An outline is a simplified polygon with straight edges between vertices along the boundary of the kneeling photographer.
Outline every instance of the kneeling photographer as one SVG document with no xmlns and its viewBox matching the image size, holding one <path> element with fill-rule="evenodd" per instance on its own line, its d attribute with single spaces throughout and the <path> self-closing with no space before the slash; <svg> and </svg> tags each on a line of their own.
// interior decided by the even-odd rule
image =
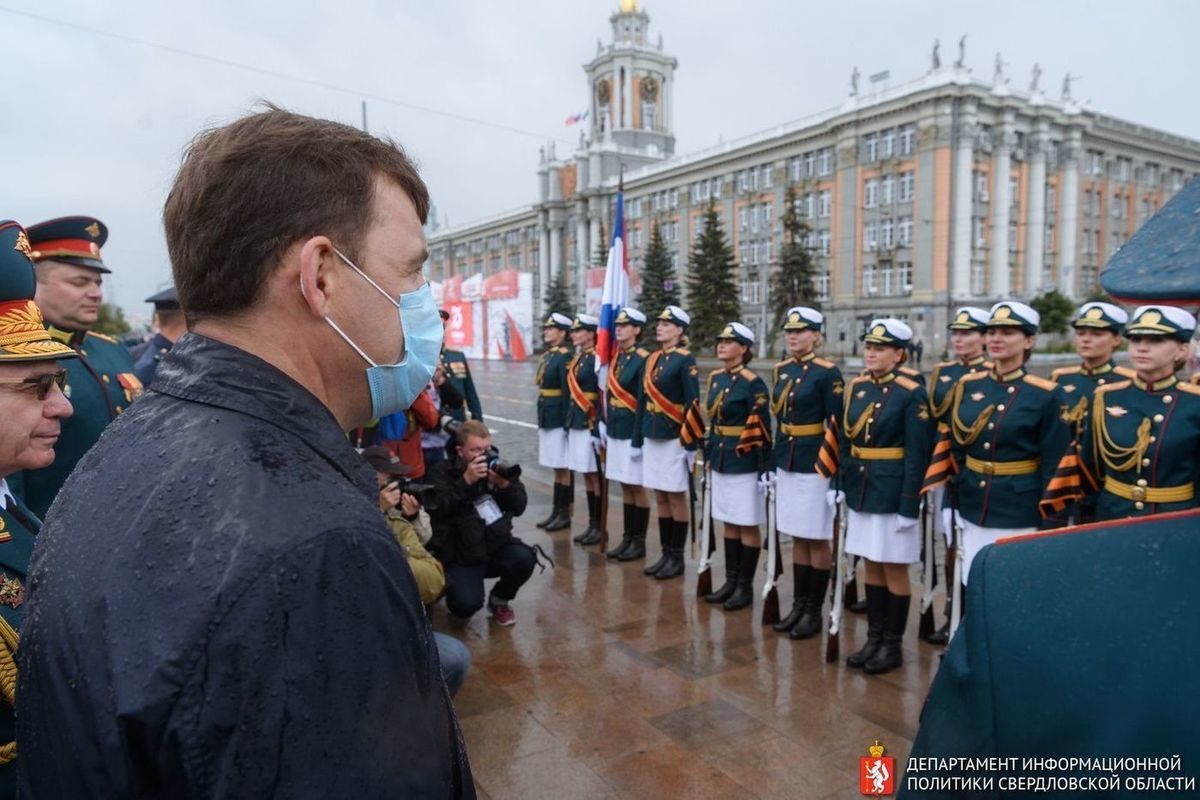
<svg viewBox="0 0 1200 800">
<path fill-rule="evenodd" d="M 468 618 L 484 606 L 484 579 L 499 578 L 487 599 L 488 612 L 499 624 L 507 626 L 515 623 L 515 614 L 509 604 L 531 574 L 536 562 L 535 551 L 512 534 L 512 519 L 524 512 L 527 502 L 526 491 L 519 478 L 520 467 L 500 461 L 486 426 L 476 419 L 460 423 L 449 423 L 446 430 L 454 436 L 455 445 L 448 459 L 433 466 L 426 477 L 437 497 L 436 507 L 428 509 L 433 531 L 428 547 L 444 566 L 447 584 L 445 597 L 449 611 L 459 618 Z"/>
</svg>

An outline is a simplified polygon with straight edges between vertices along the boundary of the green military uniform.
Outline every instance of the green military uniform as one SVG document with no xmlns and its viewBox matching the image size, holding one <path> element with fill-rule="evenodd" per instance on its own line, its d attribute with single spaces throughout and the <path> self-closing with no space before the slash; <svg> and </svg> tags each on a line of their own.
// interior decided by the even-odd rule
<svg viewBox="0 0 1200 800">
<path fill-rule="evenodd" d="M 846 388 L 839 440 L 841 451 L 840 481 L 849 508 L 863 513 L 878 514 L 896 513 L 915 520 L 919 513 L 921 486 L 933 446 L 933 426 L 925 390 L 918 382 L 894 370 L 878 378 L 868 375 L 855 378 Z"/>
<path fill-rule="evenodd" d="M 799 359 L 790 357 L 776 364 L 773 369 L 771 408 L 777 424 L 773 455 L 774 467 L 791 472 L 814 473 L 826 421 L 839 416 L 843 404 L 844 384 L 840 370 L 834 363 L 810 352 Z"/>
<path fill-rule="evenodd" d="M 0 474 L 0 798 L 16 797 L 16 723 L 14 709 L 17 675 L 16 658 L 26 592 L 28 565 L 42 521 L 14 492 L 10 483 Z M 36 286 L 30 241 L 25 231 L 16 222 L 0 221 L 0 326 L 5 332 L 0 348 L 0 363 L 15 364 L 63 359 L 59 366 L 65 366 L 75 359 L 75 352 L 50 337 L 44 326 L 40 310 L 33 300 Z M 21 398 L 21 402 L 43 401 L 47 396 L 33 385 L 11 384 L 2 387 L 3 392 L 36 393 Z"/>
<path fill-rule="evenodd" d="M 695 359 L 687 348 L 675 347 L 651 353 L 647 361 L 644 381 L 650 384 L 678 409 L 684 412 L 699 398 L 699 374 Z M 681 426 L 647 393 L 643 396 L 643 409 L 642 436 L 647 439 L 666 440 L 679 439 Z M 685 444 L 686 449 L 695 449 L 696 443 Z"/>
<path fill-rule="evenodd" d="M 75 411 L 73 415 L 62 422 L 60 438 L 55 448 L 56 458 L 51 466 L 41 469 L 24 471 L 20 476 L 22 498 L 37 516 L 44 516 L 65 481 L 78 462 L 99 438 L 105 428 L 142 393 L 142 385 L 136 376 L 133 362 L 125 348 L 112 338 L 89 331 L 71 332 L 49 327 L 49 333 L 54 339 L 68 346 L 78 354 L 78 358 L 62 362 L 68 374 L 65 391 Z"/>
<path fill-rule="evenodd" d="M 572 350 L 566 344 L 546 349 L 541 356 L 535 378 L 539 393 L 537 404 L 537 424 L 540 429 L 562 429 L 565 425 L 568 399 L 566 377 L 567 369 L 572 357 Z"/>
<path fill-rule="evenodd" d="M 929 395 L 930 407 L 936 422 L 948 423 L 951 402 L 954 389 L 962 376 L 990 370 L 991 365 L 982 354 L 967 360 L 957 359 L 937 364 L 933 369 L 929 377 Z"/>
<path fill-rule="evenodd" d="M 566 393 L 566 407 L 563 424 L 565 430 L 588 430 L 599 436 L 595 423 L 597 418 L 599 389 L 598 378 L 595 367 L 596 353 L 594 347 L 575 353 L 568 365 L 567 371 L 573 377 L 575 385 L 582 391 L 582 397 L 577 399 L 569 387 Z M 580 405 L 583 401 L 587 408 Z"/>
<path fill-rule="evenodd" d="M 650 353 L 644 348 L 632 346 L 622 350 L 615 358 L 608 378 L 610 388 L 605 419 L 608 439 L 630 440 L 634 448 L 641 447 L 643 438 L 642 424 L 645 408 L 642 402 L 644 392 L 643 385 L 645 363 Z M 632 409 L 611 390 L 614 383 L 634 400 Z"/>
<path fill-rule="evenodd" d="M 1195 484 L 1200 478 L 1200 388 L 1170 375 L 1150 385 L 1135 375 L 1132 379 L 1108 385 L 1096 391 L 1093 409 L 1086 417 L 1080 443 L 1080 458 L 1096 494 L 1096 516 L 1101 520 L 1148 515 L 1196 507 Z M 1196 326 L 1193 317 L 1178 308 L 1146 306 L 1128 323 L 1129 336 L 1148 335 L 1162 336 L 1189 342 Z"/>
<path fill-rule="evenodd" d="M 740 454 L 736 451 L 751 414 L 757 415 L 764 426 L 769 425 L 769 410 L 768 389 L 762 378 L 748 368 L 740 367 L 731 371 L 724 368 L 712 371 L 708 376 L 705 394 L 705 411 L 709 424 L 709 434 L 706 439 L 705 457 L 715 471 L 726 474 L 761 473 L 767 469 L 767 449 L 761 446 Z"/>
<path fill-rule="evenodd" d="M 1056 369 L 1051 373 L 1051 380 L 1059 385 L 1069 406 L 1074 433 L 1078 435 L 1081 430 L 1095 392 L 1101 387 L 1132 378 L 1135 372 L 1127 368 L 1116 366 L 1115 361 L 1111 361 L 1094 368 L 1078 365 Z"/>
<path fill-rule="evenodd" d="M 441 362 L 446 379 L 465 401 L 465 408 L 446 409 L 448 414 L 458 421 L 466 421 L 466 410 L 470 412 L 472 419 L 481 420 L 483 417 L 479 397 L 468 364 L 465 354 L 458 350 L 444 349 L 441 356 Z"/>
</svg>

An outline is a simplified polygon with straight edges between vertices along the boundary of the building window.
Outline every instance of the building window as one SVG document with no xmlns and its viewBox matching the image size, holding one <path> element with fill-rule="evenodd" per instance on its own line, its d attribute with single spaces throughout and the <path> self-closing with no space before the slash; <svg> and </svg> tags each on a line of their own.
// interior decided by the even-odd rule
<svg viewBox="0 0 1200 800">
<path fill-rule="evenodd" d="M 977 249 L 982 249 L 986 247 L 985 228 L 984 219 L 977 217 L 972 219 L 972 224 L 974 247 Z"/>
<path fill-rule="evenodd" d="M 870 179 L 866 181 L 864 188 L 864 208 L 873 208 L 877 205 L 878 183 L 877 179 Z"/>
<path fill-rule="evenodd" d="M 765 165 L 760 168 L 759 186 L 764 189 L 773 188 L 773 169 L 771 165 Z"/>
<path fill-rule="evenodd" d="M 805 177 L 810 178 L 814 177 L 817 173 L 816 163 L 817 159 L 817 154 L 813 151 L 804 154 L 804 173 Z"/>
<path fill-rule="evenodd" d="M 804 216 L 810 219 L 816 218 L 817 198 L 817 193 L 807 193 L 804 198 Z"/>
<path fill-rule="evenodd" d="M 908 124 L 900 128 L 900 155 L 905 156 L 912 155 L 915 151 L 915 124 Z"/>
<path fill-rule="evenodd" d="M 833 147 L 828 147 L 821 150 L 819 154 L 818 173 L 821 177 L 831 174 L 833 170 Z"/>
<path fill-rule="evenodd" d="M 1117 180 L 1126 183 L 1130 181 L 1132 170 L 1132 163 L 1129 158 L 1119 157 L 1117 160 Z"/>
<path fill-rule="evenodd" d="M 894 294 L 893 273 L 892 262 L 888 260 L 879 262 L 878 269 L 880 288 L 880 293 L 884 296 L 890 296 Z"/>
<path fill-rule="evenodd" d="M 878 292 L 876 266 L 873 264 L 865 264 L 863 270 L 863 293 L 868 296 L 873 296 Z"/>
<path fill-rule="evenodd" d="M 672 209 L 678 209 L 678 199 L 679 193 L 677 188 L 672 188 L 669 193 L 669 207 Z"/>
<path fill-rule="evenodd" d="M 1157 164 L 1147 163 L 1144 171 L 1146 187 L 1157 187 L 1159 180 L 1159 167 Z"/>
<path fill-rule="evenodd" d="M 1045 205 L 1046 213 L 1050 213 L 1054 211 L 1056 207 L 1056 187 L 1052 186 L 1046 186 Z"/>
<path fill-rule="evenodd" d="M 1080 272 L 1080 293 L 1086 295 L 1091 294 L 1097 286 L 1097 272 L 1096 265 L 1081 265 Z"/>
<path fill-rule="evenodd" d="M 831 236 L 829 230 L 822 230 L 818 235 L 818 246 L 821 255 L 826 256 L 830 255 Z"/>
<path fill-rule="evenodd" d="M 750 225 L 750 231 L 753 233 L 758 233 L 760 226 L 760 207 L 756 205 L 750 207 L 749 211 Z"/>
<path fill-rule="evenodd" d="M 643 130 L 656 130 L 656 122 L 655 118 L 656 112 L 656 104 L 652 101 L 643 101 L 641 107 L 641 121 Z"/>
<path fill-rule="evenodd" d="M 802 162 L 800 157 L 793 157 L 789 163 L 789 173 L 791 181 L 795 182 L 801 180 L 802 174 Z"/>
<path fill-rule="evenodd" d="M 825 190 L 820 193 L 819 204 L 819 218 L 829 218 L 831 211 L 831 190 Z"/>
<path fill-rule="evenodd" d="M 880 225 L 880 246 L 884 249 L 891 249 L 894 244 L 894 224 L 893 220 L 889 218 L 882 221 Z"/>
<path fill-rule="evenodd" d="M 986 173 L 976 171 L 974 174 L 975 196 L 976 201 L 982 203 L 989 203 L 988 176 Z"/>
<path fill-rule="evenodd" d="M 881 157 L 885 159 L 892 158 L 895 154 L 895 144 L 896 138 L 894 129 L 890 128 L 883 131 L 881 135 Z"/>
<path fill-rule="evenodd" d="M 673 251 L 670 256 L 671 265 L 673 270 L 678 270 L 678 253 Z"/>
<path fill-rule="evenodd" d="M 1017 253 L 1018 231 L 1018 225 L 1016 220 L 1010 220 L 1009 225 L 1008 248 L 1010 253 Z"/>
<path fill-rule="evenodd" d="M 895 193 L 895 177 L 890 175 L 883 178 L 881 182 L 881 203 L 885 206 L 892 206 Z"/>
<path fill-rule="evenodd" d="M 869 134 L 865 136 L 865 151 L 864 160 L 869 163 L 878 160 L 879 144 L 878 134 Z"/>
<path fill-rule="evenodd" d="M 1100 176 L 1104 174 L 1104 155 L 1101 151 L 1089 150 L 1086 155 L 1085 163 L 1086 167 L 1085 169 L 1086 173 L 1095 176 Z"/>
<path fill-rule="evenodd" d="M 1055 231 L 1055 224 L 1052 222 L 1048 222 L 1045 228 L 1044 245 L 1043 243 L 1044 252 L 1049 253 L 1053 252 L 1053 248 Z"/>
<path fill-rule="evenodd" d="M 970 289 L 972 294 L 977 295 L 984 295 L 986 286 L 985 284 L 986 266 L 983 262 L 972 262 L 970 280 L 971 285 Z"/>
<path fill-rule="evenodd" d="M 912 243 L 912 217 L 904 217 L 899 221 L 898 230 L 898 242 L 901 247 L 910 247 Z"/>
<path fill-rule="evenodd" d="M 911 201 L 913 196 L 913 181 L 914 179 L 912 171 L 901 173 L 899 183 L 899 202 L 906 202 Z"/>
<path fill-rule="evenodd" d="M 1047 141 L 1046 150 L 1046 156 L 1047 166 L 1049 170 L 1053 171 L 1057 169 L 1060 160 L 1061 146 L 1059 141 Z"/>
<path fill-rule="evenodd" d="M 874 251 L 877 247 L 877 227 L 875 223 L 868 223 L 863 230 L 863 245 L 864 251 L 869 252 Z"/>
<path fill-rule="evenodd" d="M 830 272 L 826 270 L 817 274 L 815 282 L 815 288 L 817 296 L 819 300 L 827 300 L 830 298 L 831 280 Z"/>
<path fill-rule="evenodd" d="M 1018 207 L 1020 198 L 1018 189 L 1019 183 L 1018 179 L 1010 178 L 1009 181 L 1009 191 L 1010 207 L 1014 209 Z"/>
<path fill-rule="evenodd" d="M 1112 219 L 1122 219 L 1125 214 L 1125 201 L 1123 196 L 1119 194 L 1114 194 L 1110 205 Z"/>
<path fill-rule="evenodd" d="M 738 215 L 739 223 L 739 230 L 743 231 L 747 230 L 749 224 L 748 220 L 749 216 L 748 214 L 749 208 L 744 206 L 739 209 Z"/>
<path fill-rule="evenodd" d="M 912 280 L 912 263 L 909 261 L 902 261 L 897 263 L 896 272 L 897 288 L 899 293 L 906 295 L 911 293 L 913 287 Z"/>
</svg>

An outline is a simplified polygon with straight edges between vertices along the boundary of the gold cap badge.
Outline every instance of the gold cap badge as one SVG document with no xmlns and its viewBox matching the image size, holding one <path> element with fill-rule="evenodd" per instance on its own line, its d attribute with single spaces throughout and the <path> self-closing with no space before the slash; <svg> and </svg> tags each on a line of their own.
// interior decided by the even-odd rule
<svg viewBox="0 0 1200 800">
<path fill-rule="evenodd" d="M 97 222 L 93 222 L 84 229 L 88 234 L 94 238 L 98 238 L 100 234 L 100 228 Z"/>
</svg>

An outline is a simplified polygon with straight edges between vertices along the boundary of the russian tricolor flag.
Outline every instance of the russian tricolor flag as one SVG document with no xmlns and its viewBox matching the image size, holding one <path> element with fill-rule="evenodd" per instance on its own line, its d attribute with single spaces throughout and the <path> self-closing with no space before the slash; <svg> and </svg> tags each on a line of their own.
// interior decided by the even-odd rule
<svg viewBox="0 0 1200 800">
<path fill-rule="evenodd" d="M 609 365 L 615 357 L 618 347 L 615 335 L 615 320 L 622 307 L 628 304 L 630 283 L 626 250 L 624 245 L 623 184 L 618 191 L 616 201 L 616 211 L 612 242 L 609 250 L 602 296 L 596 350 L 597 354 L 596 365 L 601 392 L 605 391 Z"/>
</svg>

